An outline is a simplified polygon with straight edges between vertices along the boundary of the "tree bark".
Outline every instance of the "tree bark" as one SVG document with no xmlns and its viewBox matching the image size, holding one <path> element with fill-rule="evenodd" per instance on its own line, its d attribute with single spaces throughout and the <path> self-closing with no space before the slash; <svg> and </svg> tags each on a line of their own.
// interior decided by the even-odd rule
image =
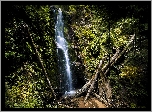
<svg viewBox="0 0 152 112">
<path fill-rule="evenodd" d="M 76 95 L 75 93 L 75 97 L 78 97 L 79 96 L 86 91 L 87 91 L 87 90 L 91 84 L 91 83 L 93 79 L 92 79 L 84 85 L 81 89 L 77 90 Z"/>
<path fill-rule="evenodd" d="M 27 27 L 28 31 L 29 38 L 31 39 L 32 45 L 34 49 L 40 63 L 42 67 L 42 69 L 46 78 L 50 88 L 55 99 L 56 102 L 56 95 L 53 88 L 49 79 L 45 68 L 42 60 L 40 56 L 36 46 L 32 37 L 29 31 L 28 25 L 26 24 L 25 26 Z"/>
<path fill-rule="evenodd" d="M 101 70 L 104 74 L 104 78 L 109 70 L 109 68 L 107 67 L 115 65 L 113 64 L 116 63 L 116 62 L 127 50 L 130 44 L 131 44 L 135 37 L 135 33 L 134 36 L 133 34 L 130 40 L 126 46 L 121 52 L 121 54 L 119 49 L 117 49 L 115 54 L 113 56 L 110 61 L 110 63 L 107 63 Z M 100 71 L 99 70 L 99 72 L 100 72 Z"/>
<path fill-rule="evenodd" d="M 95 93 L 94 94 L 96 97 L 97 98 L 107 106 L 108 106 L 108 102 L 104 99 Z"/>
<path fill-rule="evenodd" d="M 84 101 L 86 101 L 88 98 L 90 94 L 94 88 L 95 83 L 97 80 L 99 74 L 99 70 L 101 67 L 103 63 L 103 60 L 101 60 L 98 67 L 97 71 L 95 75 L 95 78 L 94 78 L 90 87 Z"/>
<path fill-rule="evenodd" d="M 118 49 L 116 49 L 116 52 L 111 59 L 110 62 L 109 62 L 102 68 L 101 69 L 102 61 L 101 59 L 99 66 L 95 75 L 95 78 L 93 78 L 80 89 L 78 89 L 82 91 L 78 92 L 80 91 L 77 91 L 77 95 L 81 95 L 83 92 L 87 91 L 88 87 L 89 89 L 86 96 L 84 101 L 86 101 L 90 94 L 93 90 L 94 89 L 94 85 L 97 80 L 98 75 L 101 74 L 101 75 L 103 86 L 106 86 L 104 87 L 108 90 L 107 86 L 105 85 L 106 81 L 106 74 L 108 73 L 109 69 L 108 67 L 111 66 L 113 66 L 116 62 L 127 50 L 129 46 L 132 42 L 135 36 L 135 34 L 133 35 L 132 36 L 130 40 L 124 49 L 120 52 L 120 50 Z M 108 100 L 107 102 L 105 99 L 101 98 L 100 99 L 104 100 L 105 103 L 106 104 L 108 104 Z M 96 97 L 100 97 L 99 95 L 95 94 Z"/>
</svg>

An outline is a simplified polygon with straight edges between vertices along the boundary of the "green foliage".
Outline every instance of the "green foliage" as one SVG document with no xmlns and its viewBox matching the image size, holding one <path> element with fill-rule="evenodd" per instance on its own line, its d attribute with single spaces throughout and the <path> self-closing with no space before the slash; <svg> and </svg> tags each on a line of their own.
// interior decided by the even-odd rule
<svg viewBox="0 0 152 112">
<path fill-rule="evenodd" d="M 54 42 L 54 26 L 53 28 L 54 23 L 53 16 L 48 5 L 41 6 L 35 5 L 29 5 L 21 6 L 15 5 L 10 7 L 6 10 L 5 35 L 5 61 L 8 63 L 6 67 L 8 71 L 6 71 L 5 82 L 5 108 L 40 108 L 45 107 L 49 104 L 52 105 L 50 101 L 48 104 L 48 100 L 52 97 L 46 78 L 43 73 L 42 68 L 39 61 L 37 57 L 31 41 L 30 36 L 32 36 L 34 43 L 37 47 L 38 52 L 41 57 L 48 74 L 50 81 L 54 87 L 58 86 L 56 55 L 56 46 Z"/>
<path fill-rule="evenodd" d="M 132 66 L 125 66 L 125 67 L 121 69 L 121 74 L 118 74 L 122 77 L 126 77 L 130 79 L 132 76 L 134 78 L 137 74 L 137 69 L 139 68 Z"/>
<path fill-rule="evenodd" d="M 105 17 L 100 15 L 106 15 L 107 12 L 100 12 L 99 14 L 99 9 L 94 7 L 94 6 L 83 5 L 81 6 L 77 6 L 71 5 L 73 6 L 69 6 L 69 13 L 67 14 L 71 14 L 73 20 L 71 25 L 74 30 L 75 36 L 79 38 L 78 41 L 82 55 L 84 59 L 84 64 L 86 68 L 87 73 L 95 73 L 92 71 L 95 71 L 99 61 L 105 55 L 107 55 L 112 52 L 111 51 L 112 47 L 120 48 L 121 47 L 126 45 L 129 39 L 128 36 L 129 33 L 130 35 L 130 30 L 132 31 L 135 20 L 134 18 L 129 18 L 123 19 L 123 18 L 111 25 L 112 28 L 109 29 L 109 26 L 106 24 L 110 24 L 105 20 Z M 74 14 L 76 10 L 80 18 L 76 18 Z M 75 10 L 72 15 L 71 13 L 71 9 L 74 10 Z M 129 32 L 124 32 L 124 31 L 128 31 Z M 81 9 L 81 13 L 79 13 L 80 11 Z M 109 48 L 109 44 L 110 42 L 110 46 Z M 110 41 L 109 39 L 110 37 Z"/>
<path fill-rule="evenodd" d="M 110 69 L 110 74 L 108 78 L 110 79 L 111 85 L 113 88 L 113 96 L 123 101 L 132 108 L 140 108 L 146 106 L 145 99 L 147 99 L 148 93 L 147 94 L 148 89 L 144 86 L 148 84 L 143 82 L 147 82 L 147 71 L 146 67 L 148 67 L 147 62 L 148 64 L 148 41 L 146 33 L 144 33 L 144 37 L 140 32 L 148 30 L 147 23 L 148 19 L 145 14 L 148 10 L 148 5 L 142 5 L 144 6 L 136 5 L 120 5 L 118 4 L 114 6 L 102 5 L 99 6 L 95 5 L 70 5 L 65 8 L 69 7 L 69 10 L 66 10 L 68 15 L 70 15 L 71 22 L 70 25 L 74 33 L 75 38 L 77 38 L 77 42 L 79 46 L 79 54 L 82 58 L 86 73 L 85 75 L 90 78 L 94 75 L 100 60 L 101 60 L 104 55 L 106 59 L 105 59 L 104 63 L 106 63 L 110 60 L 105 56 L 112 56 L 115 52 L 112 51 L 112 48 L 118 48 L 121 50 L 126 46 L 130 39 L 130 35 L 136 34 L 134 42 L 128 48 L 127 54 L 124 54 L 118 61 L 115 65 L 115 69 L 113 68 Z M 123 13 L 118 13 L 121 9 Z M 138 16 L 138 14 L 142 14 L 144 16 Z M 142 37 L 144 38 L 142 42 Z"/>
<path fill-rule="evenodd" d="M 12 86 L 10 86 L 9 82 L 5 82 L 5 107 L 10 108 L 38 108 L 42 107 L 43 102 L 42 101 L 38 92 L 36 89 L 37 83 L 33 82 L 29 79 L 33 77 L 32 75 L 33 75 L 32 73 L 28 72 L 27 73 L 23 70 L 21 70 L 19 69 L 15 74 L 14 72 L 12 77 L 9 78 L 12 79 L 14 77 L 16 77 L 16 81 L 13 82 L 16 83 Z M 20 77 L 19 74 L 22 74 Z M 30 71 L 33 69 L 29 70 Z"/>
<path fill-rule="evenodd" d="M 146 5 L 120 5 L 118 4 L 113 6 L 103 5 L 55 5 L 55 7 L 62 8 L 65 19 L 65 25 L 64 32 L 71 48 L 71 57 L 74 56 L 74 62 L 77 58 L 75 57 L 80 57 L 85 68 L 86 77 L 90 78 L 94 75 L 100 60 L 104 57 L 106 58 L 104 62 L 105 64 L 110 60 L 105 56 L 111 56 L 115 53 L 112 50 L 113 47 L 120 48 L 121 51 L 124 46 L 126 46 L 130 38 L 129 35 L 136 33 L 136 37 L 133 44 L 128 48 L 128 52 L 115 64 L 115 68 L 111 68 L 109 77 L 113 90 L 113 96 L 116 98 L 125 102 L 132 108 L 142 108 L 147 107 L 146 101 L 149 95 L 146 87 L 148 86 L 148 50 L 148 37 L 147 32 L 149 29 L 147 16 L 149 7 Z M 57 65 L 56 46 L 54 39 L 54 16 L 50 9 L 49 5 L 11 5 L 6 8 L 5 16 L 6 20 L 5 25 L 5 61 L 7 64 L 6 69 L 7 69 L 5 77 L 5 104 L 7 108 L 38 108 L 42 107 L 49 108 L 63 108 L 49 103 L 52 96 L 45 77 L 40 65 L 29 37 L 32 36 L 32 37 L 44 64 L 53 87 L 59 87 L 59 82 Z M 77 46 L 77 55 L 72 49 L 72 45 Z M 69 36 L 68 32 L 72 32 L 72 36 Z M 71 27 L 72 31 L 69 30 Z"/>
<path fill-rule="evenodd" d="M 110 38 L 113 46 L 117 47 L 118 48 L 122 46 L 125 46 L 127 44 L 128 40 L 128 39 L 127 35 L 135 33 L 134 32 L 133 30 L 134 26 L 133 28 L 135 21 L 135 19 L 133 18 L 125 18 L 127 19 L 122 19 L 116 23 L 112 30 L 110 30 Z"/>
<path fill-rule="evenodd" d="M 8 89 L 6 94 L 7 96 L 6 100 L 5 98 L 6 102 L 5 103 L 6 107 L 11 108 L 38 108 L 42 106 L 42 100 L 40 98 L 40 96 L 39 96 L 37 91 L 32 92 L 32 84 L 30 84 L 30 85 L 26 87 L 24 86 L 28 84 L 21 83 L 23 84 L 18 84 L 17 88 L 16 86 L 12 86 L 12 88 L 11 89 L 6 87 L 6 89 Z M 7 84 L 6 86 L 8 86 Z"/>
</svg>

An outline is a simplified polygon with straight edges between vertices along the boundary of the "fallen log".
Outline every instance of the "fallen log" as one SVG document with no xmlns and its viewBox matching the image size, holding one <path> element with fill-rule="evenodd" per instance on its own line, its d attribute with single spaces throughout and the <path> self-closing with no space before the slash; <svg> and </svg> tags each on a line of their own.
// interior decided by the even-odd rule
<svg viewBox="0 0 152 112">
<path fill-rule="evenodd" d="M 95 93 L 93 95 L 97 96 L 95 97 L 97 98 L 107 106 L 108 106 L 108 102 L 104 99 Z"/>
<path fill-rule="evenodd" d="M 102 79 L 103 87 L 104 85 L 106 89 L 106 86 L 104 84 L 106 81 L 106 74 L 108 73 L 109 69 L 109 67 L 114 65 L 115 62 L 116 64 L 116 62 L 127 50 L 129 46 L 132 42 L 135 36 L 135 34 L 133 35 L 132 36 L 130 40 L 124 49 L 120 52 L 120 50 L 118 49 L 116 49 L 116 52 L 112 57 L 110 61 L 111 62 L 109 62 L 104 66 L 102 67 L 104 68 L 101 68 L 102 62 L 101 60 L 99 66 L 95 75 L 95 78 L 93 78 L 80 89 L 76 92 L 76 96 L 78 96 L 82 94 L 83 93 L 88 90 L 88 92 L 85 98 L 85 102 L 86 101 L 91 92 L 92 90 L 93 92 L 94 86 L 94 85 L 97 80 L 98 75 L 101 74 L 101 76 L 100 76 Z M 105 104 L 109 103 L 107 101 L 102 98 L 101 98 L 105 103 Z M 100 96 L 94 93 L 98 98 Z M 88 89 L 89 87 L 89 91 Z"/>
<path fill-rule="evenodd" d="M 109 71 L 106 71 L 106 69 L 109 65 L 109 63 L 105 65 L 107 66 L 102 67 L 104 68 L 102 70 L 101 67 L 103 63 L 103 61 L 101 60 L 98 67 L 96 74 L 95 73 L 95 78 L 94 78 L 92 83 L 89 89 L 84 101 L 86 101 L 88 98 L 91 92 L 93 91 L 95 82 L 97 81 L 97 78 L 100 73 L 102 74 L 102 82 L 104 83 L 106 80 L 105 74 L 106 73 Z M 119 53 L 119 50 L 117 50 L 117 51 L 112 58 L 111 62 L 110 62 L 111 64 L 118 55 Z M 105 73 L 103 72 L 105 71 Z"/>
<path fill-rule="evenodd" d="M 117 50 L 117 51 L 114 56 L 113 56 L 111 61 L 109 62 L 111 63 L 109 63 L 102 68 L 103 73 L 105 69 L 107 71 L 104 73 L 104 77 L 106 77 L 106 73 L 107 74 L 109 70 L 108 66 L 113 66 L 116 62 L 127 50 L 130 44 L 131 44 L 135 37 L 135 33 L 134 36 L 133 34 L 129 42 L 126 46 L 122 51 L 123 52 L 119 53 L 121 51 Z"/>
<path fill-rule="evenodd" d="M 98 67 L 96 74 L 95 73 L 95 78 L 94 78 L 90 87 L 84 101 L 86 101 L 88 98 L 91 92 L 93 91 L 95 83 L 97 80 L 99 73 L 100 72 L 98 72 L 103 63 L 103 60 L 101 60 Z"/>
<path fill-rule="evenodd" d="M 106 73 L 109 71 L 106 71 L 111 65 L 114 61 L 115 63 L 115 60 L 118 56 L 120 52 L 119 48 L 118 50 L 117 48 L 116 52 L 111 59 L 110 62 L 108 62 L 102 69 L 101 68 L 99 72 L 101 72 L 101 70 L 104 74 L 103 73 L 104 76 L 102 77 L 105 77 L 105 74 Z"/>
<path fill-rule="evenodd" d="M 118 49 L 116 49 L 116 52 L 111 59 L 109 63 L 108 63 L 100 70 L 98 71 L 101 72 L 101 70 L 104 74 L 104 78 L 105 76 L 109 70 L 108 66 L 109 68 L 109 66 L 113 66 L 116 61 L 126 52 L 130 44 L 131 44 L 135 37 L 135 33 L 134 36 L 133 34 L 130 40 L 124 49 L 120 52 L 120 50 Z"/>
<path fill-rule="evenodd" d="M 85 84 L 82 88 L 77 90 L 75 96 L 76 97 L 80 96 L 81 94 L 87 91 L 87 90 L 90 86 L 93 79 L 90 80 L 90 81 Z"/>
</svg>

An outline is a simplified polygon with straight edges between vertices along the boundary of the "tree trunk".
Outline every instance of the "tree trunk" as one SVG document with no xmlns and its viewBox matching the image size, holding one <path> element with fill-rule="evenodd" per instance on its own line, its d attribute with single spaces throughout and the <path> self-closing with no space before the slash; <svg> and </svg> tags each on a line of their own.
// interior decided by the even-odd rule
<svg viewBox="0 0 152 112">
<path fill-rule="evenodd" d="M 107 100 L 106 100 L 102 98 L 100 96 L 95 93 L 94 94 L 95 96 L 99 98 L 100 97 L 100 101 L 101 100 L 104 101 L 105 104 L 108 105 L 109 100 L 108 100 L 111 96 L 111 89 L 109 85 L 108 87 L 109 81 L 107 81 L 106 76 L 107 72 L 108 74 L 109 68 L 107 67 L 113 66 L 116 62 L 127 50 L 129 46 L 132 42 L 135 36 L 135 34 L 133 35 L 132 36 L 130 40 L 124 49 L 120 52 L 120 50 L 118 49 L 116 49 L 116 52 L 111 59 L 110 62 L 108 62 L 105 66 L 104 65 L 102 69 L 101 67 L 102 63 L 102 59 L 100 62 L 99 66 L 95 75 L 95 78 L 93 78 L 80 89 L 77 92 L 76 96 L 79 95 L 80 95 L 86 91 L 88 90 L 87 94 L 84 101 L 86 101 L 92 91 L 93 91 L 95 83 L 97 82 L 98 75 L 101 74 L 100 78 L 101 76 L 102 85 L 104 89 L 103 91 L 104 91 L 106 96 Z"/>
<path fill-rule="evenodd" d="M 95 83 L 97 80 L 99 74 L 99 70 L 101 67 L 103 63 L 103 60 L 101 60 L 98 67 L 96 74 L 95 73 L 95 78 L 93 80 L 91 85 L 85 98 L 85 102 L 87 100 L 90 94 L 94 88 Z"/>
<path fill-rule="evenodd" d="M 56 102 L 56 95 L 53 88 L 49 79 L 45 68 L 42 60 L 36 46 L 32 37 L 29 31 L 28 25 L 26 23 L 25 27 L 26 26 L 28 30 L 28 34 L 30 35 L 28 35 L 31 40 L 32 44 L 33 47 L 35 52 L 42 67 L 42 69 L 46 78 L 50 88 L 55 99 Z"/>
<path fill-rule="evenodd" d="M 75 93 L 75 97 L 78 97 L 79 96 L 86 91 L 87 91 L 87 90 L 91 84 L 91 83 L 93 79 L 92 79 L 84 85 L 81 89 L 77 90 L 76 95 Z"/>
<path fill-rule="evenodd" d="M 130 40 L 126 46 L 122 51 L 123 52 L 119 53 L 121 51 L 117 50 L 117 51 L 112 58 L 110 62 L 111 63 L 109 63 L 102 68 L 103 73 L 105 69 L 107 71 L 104 73 L 104 77 L 106 77 L 106 75 L 109 70 L 108 66 L 110 65 L 111 66 L 115 65 L 113 64 L 116 63 L 116 62 L 127 50 L 130 44 L 131 44 L 135 37 L 135 33 L 134 36 L 133 34 Z"/>
</svg>

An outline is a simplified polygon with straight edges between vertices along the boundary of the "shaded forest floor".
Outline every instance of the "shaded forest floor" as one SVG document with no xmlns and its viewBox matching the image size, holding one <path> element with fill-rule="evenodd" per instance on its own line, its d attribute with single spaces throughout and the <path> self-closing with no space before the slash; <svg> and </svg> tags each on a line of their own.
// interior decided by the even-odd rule
<svg viewBox="0 0 152 112">
<path fill-rule="evenodd" d="M 78 102 L 78 108 L 106 108 L 106 106 L 96 98 L 89 98 L 85 103 L 84 101 L 84 97 L 82 97 L 74 99 Z"/>
<path fill-rule="evenodd" d="M 64 104 L 65 108 L 107 108 L 106 105 L 105 105 L 100 101 L 96 98 L 91 96 L 89 97 L 91 98 L 89 98 L 84 102 L 85 97 L 83 96 L 75 98 L 66 98 L 60 99 L 61 103 Z"/>
</svg>

